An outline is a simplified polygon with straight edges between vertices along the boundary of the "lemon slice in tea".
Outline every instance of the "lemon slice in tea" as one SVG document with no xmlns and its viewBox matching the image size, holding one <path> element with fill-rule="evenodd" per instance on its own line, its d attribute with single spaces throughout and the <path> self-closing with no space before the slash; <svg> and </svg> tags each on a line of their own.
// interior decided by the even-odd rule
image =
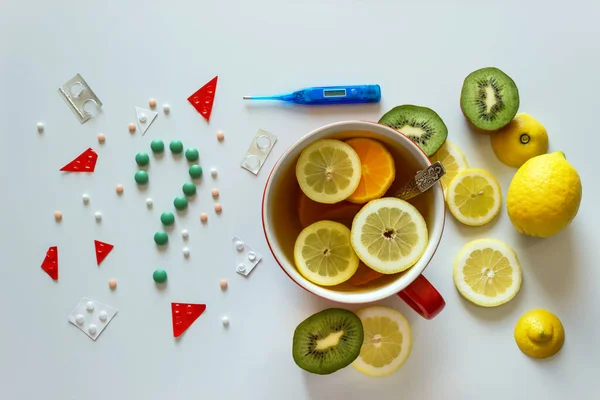
<svg viewBox="0 0 600 400">
<path fill-rule="evenodd" d="M 353 363 L 354 367 L 365 374 L 373 376 L 384 376 L 392 373 L 402 366 L 409 356 L 412 344 L 411 330 L 406 318 L 399 312 L 387 307 L 375 306 L 359 310 L 357 314 L 363 325 L 364 339 L 359 356 Z"/>
<path fill-rule="evenodd" d="M 446 140 L 446 141 L 438 151 L 434 155 L 430 157 L 431 162 L 434 163 L 440 161 L 444 167 L 446 174 L 442 177 L 440 181 L 445 193 L 447 192 L 448 186 L 454 177 L 460 172 L 468 168 L 468 163 L 465 156 L 458 147 Z"/>
<path fill-rule="evenodd" d="M 385 274 L 391 274 L 403 271 L 413 266 L 423 254 L 427 246 L 428 240 L 428 232 L 426 224 L 422 216 L 416 208 L 406 201 L 396 198 L 390 197 L 370 201 L 358 212 L 353 221 L 351 233 L 352 246 L 360 259 L 368 266 L 378 272 Z"/>
<path fill-rule="evenodd" d="M 331 286 L 339 284 L 351 278 L 358 268 L 359 260 L 350 243 L 350 230 L 345 226 L 339 223 L 331 221 L 320 221 L 310 225 L 302 231 L 296 240 L 294 250 L 294 258 L 297 269 L 305 278 L 314 283 L 324 286 Z"/>
<path fill-rule="evenodd" d="M 303 150 L 296 164 L 296 177 L 302 191 L 313 201 L 330 204 L 342 201 L 349 197 L 357 189 L 361 179 L 361 164 L 359 156 L 351 146 L 339 140 L 323 139 L 315 142 Z"/>
<path fill-rule="evenodd" d="M 466 244 L 458 255 L 455 261 L 453 271 L 454 282 L 461 295 L 473 303 L 485 307 L 493 307 L 501 305 L 512 299 L 519 290 L 522 280 L 522 269 L 516 254 L 512 248 L 498 240 L 490 239 L 479 239 Z"/>
</svg>

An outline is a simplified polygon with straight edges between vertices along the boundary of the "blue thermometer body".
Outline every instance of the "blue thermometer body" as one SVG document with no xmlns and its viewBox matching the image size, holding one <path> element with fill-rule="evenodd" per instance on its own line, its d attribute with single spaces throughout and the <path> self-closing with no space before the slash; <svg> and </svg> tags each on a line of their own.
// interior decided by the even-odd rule
<svg viewBox="0 0 600 400">
<path fill-rule="evenodd" d="M 243 99 L 248 100 L 279 100 L 297 104 L 310 105 L 346 104 L 367 103 L 376 103 L 380 101 L 381 97 L 381 90 L 379 85 L 357 85 L 355 86 L 345 86 L 315 87 L 302 89 L 291 93 L 269 96 L 244 96 Z"/>
</svg>

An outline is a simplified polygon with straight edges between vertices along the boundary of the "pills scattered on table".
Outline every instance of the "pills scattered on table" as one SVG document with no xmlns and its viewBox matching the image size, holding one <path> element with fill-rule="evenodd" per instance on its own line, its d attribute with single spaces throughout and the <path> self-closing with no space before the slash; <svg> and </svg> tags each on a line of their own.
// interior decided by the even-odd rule
<svg viewBox="0 0 600 400">
<path fill-rule="evenodd" d="M 175 221 L 175 217 L 173 213 L 169 212 L 163 212 L 160 217 L 160 219 L 163 225 L 168 226 L 172 226 Z"/>
<path fill-rule="evenodd" d="M 140 113 L 138 119 L 141 123 L 146 123 L 147 121 L 147 115 L 144 113 Z"/>
<path fill-rule="evenodd" d="M 153 200 L 151 198 L 147 198 L 145 201 L 148 208 L 152 208 L 153 204 Z"/>
<path fill-rule="evenodd" d="M 147 183 L 149 179 L 147 172 L 142 170 L 139 170 L 135 173 L 134 178 L 137 184 L 143 185 L 147 184 Z"/>
<path fill-rule="evenodd" d="M 201 215 L 200 213 L 200 219 L 202 223 L 206 223 L 208 219 L 208 215 L 206 213 L 202 213 Z"/>
<path fill-rule="evenodd" d="M 145 166 L 149 164 L 150 159 L 148 154 L 144 152 L 140 152 L 136 154 L 135 159 L 136 163 L 140 166 Z"/>
<path fill-rule="evenodd" d="M 136 125 L 134 123 L 130 123 L 128 126 L 128 128 L 131 133 L 135 132 L 136 128 Z"/>
<path fill-rule="evenodd" d="M 222 212 L 222 208 L 223 209 L 221 204 L 220 203 L 216 203 L 214 206 L 214 209 L 216 213 L 220 214 Z"/>
<path fill-rule="evenodd" d="M 98 315 L 99 320 L 103 322 L 106 322 L 108 316 L 106 312 L 106 311 L 102 310 L 104 311 L 100 311 L 100 313 Z"/>
<path fill-rule="evenodd" d="M 188 148 L 185 152 L 185 156 L 187 160 L 191 162 L 196 161 L 198 160 L 199 156 L 199 151 L 195 148 Z"/>
<path fill-rule="evenodd" d="M 182 251 L 184 256 L 185 257 L 189 257 L 190 253 L 190 249 L 188 247 L 184 247 Z"/>
<path fill-rule="evenodd" d="M 84 319 L 83 315 L 79 314 L 78 314 L 75 319 L 75 320 L 78 325 L 82 325 L 84 321 Z"/>
<path fill-rule="evenodd" d="M 238 273 L 239 272 L 242 273 L 246 271 L 246 265 L 242 263 L 241 263 L 239 264 L 238 264 L 236 269 Z"/>
<path fill-rule="evenodd" d="M 220 142 L 224 140 L 224 136 L 223 132 L 219 131 L 216 136 L 217 136 L 218 141 L 220 141 Z"/>
<path fill-rule="evenodd" d="M 183 150 L 183 145 L 181 141 L 176 140 L 170 142 L 169 147 L 172 153 L 175 154 L 180 154 Z"/>
<path fill-rule="evenodd" d="M 165 146 L 163 141 L 161 140 L 153 140 L 150 146 L 153 153 L 162 153 L 164 150 Z"/>
<path fill-rule="evenodd" d="M 210 169 L 211 175 L 214 179 L 216 177 L 218 173 L 217 168 L 213 167 Z"/>
<path fill-rule="evenodd" d="M 187 239 L 189 235 L 189 233 L 187 229 L 183 229 L 181 232 L 181 234 L 183 239 Z"/>
<path fill-rule="evenodd" d="M 221 280 L 219 285 L 220 285 L 221 290 L 226 290 L 228 286 L 228 282 L 225 280 Z"/>
<path fill-rule="evenodd" d="M 240 252 L 244 250 L 244 243 L 241 241 L 236 241 L 235 246 L 237 251 Z"/>
<path fill-rule="evenodd" d="M 117 194 L 122 194 L 124 190 L 123 186 L 121 184 L 117 184 L 115 189 Z"/>
<path fill-rule="evenodd" d="M 227 316 L 223 316 L 222 319 L 222 323 L 224 327 L 228 327 L 230 323 L 229 318 Z"/>
<path fill-rule="evenodd" d="M 102 216 L 101 212 L 97 211 L 98 212 L 95 212 L 94 216 L 96 220 L 97 221 L 101 221 L 102 217 Z"/>
<path fill-rule="evenodd" d="M 250 251 L 247 256 L 250 261 L 253 262 L 255 261 L 257 257 L 256 258 L 256 253 L 252 251 Z"/>
<path fill-rule="evenodd" d="M 187 196 L 192 196 L 196 194 L 196 187 L 193 183 L 189 182 L 186 182 L 182 187 L 182 189 L 183 193 Z"/>
<path fill-rule="evenodd" d="M 185 210 L 188 206 L 188 201 L 185 197 L 179 196 L 178 196 L 174 199 L 173 203 L 175 208 L 180 211 Z"/>
<path fill-rule="evenodd" d="M 101 142 L 101 144 L 105 142 L 106 138 L 104 134 L 101 133 L 97 135 L 97 139 L 100 144 Z"/>
<path fill-rule="evenodd" d="M 92 312 L 94 309 L 94 303 L 90 301 L 86 303 L 86 309 L 88 312 Z"/>
<path fill-rule="evenodd" d="M 63 215 L 61 211 L 55 211 L 54 213 L 54 217 L 56 221 L 61 221 L 63 217 Z"/>
<path fill-rule="evenodd" d="M 112 290 L 116 289 L 117 285 L 117 281 L 114 279 L 110 279 L 112 280 L 109 280 L 108 284 L 110 289 Z"/>
<path fill-rule="evenodd" d="M 36 126 L 37 126 L 37 129 L 39 133 L 42 133 L 44 130 L 44 124 L 42 122 L 38 122 Z"/>
<path fill-rule="evenodd" d="M 153 280 L 157 283 L 162 283 L 166 282 L 167 278 L 167 274 L 165 270 L 161 269 L 158 269 L 153 272 Z"/>
<path fill-rule="evenodd" d="M 197 179 L 201 177 L 203 172 L 202 168 L 201 166 L 196 164 L 197 165 L 194 165 L 190 166 L 189 171 L 189 175 L 190 175 L 192 179 Z"/>
<path fill-rule="evenodd" d="M 166 232 L 162 231 L 159 231 L 154 234 L 154 240 L 157 245 L 164 245 L 168 243 L 168 236 Z"/>
<path fill-rule="evenodd" d="M 170 110 L 170 105 L 168 104 L 164 104 L 163 107 L 163 111 L 165 114 L 169 114 Z"/>
<path fill-rule="evenodd" d="M 214 188 L 215 189 L 212 189 L 211 193 L 213 198 L 217 198 L 219 197 L 219 193 L 218 189 Z"/>
<path fill-rule="evenodd" d="M 97 331 L 97 328 L 95 324 L 90 324 L 88 328 L 88 330 L 91 335 L 95 335 Z"/>
<path fill-rule="evenodd" d="M 148 103 L 149 103 L 150 108 L 155 108 L 157 104 L 157 103 L 156 99 L 152 98 L 150 98 Z"/>
<path fill-rule="evenodd" d="M 90 200 L 90 196 L 87 194 L 83 194 L 82 196 L 82 200 L 84 204 L 88 204 Z"/>
</svg>

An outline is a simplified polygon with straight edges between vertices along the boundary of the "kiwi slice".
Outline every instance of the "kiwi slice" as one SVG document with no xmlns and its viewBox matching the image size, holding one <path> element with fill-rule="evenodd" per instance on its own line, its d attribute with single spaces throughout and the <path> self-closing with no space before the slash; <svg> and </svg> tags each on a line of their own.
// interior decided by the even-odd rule
<svg viewBox="0 0 600 400">
<path fill-rule="evenodd" d="M 414 142 L 429 156 L 433 155 L 443 144 L 447 137 L 448 131 L 446 125 L 436 112 L 426 107 L 411 105 L 402 105 L 394 108 L 383 115 L 379 122 L 384 125 L 394 128 L 408 137 Z"/>
<path fill-rule="evenodd" d="M 294 360 L 299 367 L 311 373 L 323 375 L 332 373 L 351 364 L 359 355 L 363 343 L 364 335 L 362 323 L 356 314 L 348 310 L 331 308 L 320 312 L 311 316 L 298 325 L 294 333 L 292 351 Z"/>
<path fill-rule="evenodd" d="M 493 67 L 488 67 L 477 70 L 468 75 L 464 81 L 461 93 L 461 108 L 463 113 L 470 122 L 476 127 L 482 130 L 489 131 L 495 131 L 501 129 L 511 121 L 515 116 L 519 107 L 519 96 L 518 89 L 514 81 L 502 71 Z"/>
</svg>

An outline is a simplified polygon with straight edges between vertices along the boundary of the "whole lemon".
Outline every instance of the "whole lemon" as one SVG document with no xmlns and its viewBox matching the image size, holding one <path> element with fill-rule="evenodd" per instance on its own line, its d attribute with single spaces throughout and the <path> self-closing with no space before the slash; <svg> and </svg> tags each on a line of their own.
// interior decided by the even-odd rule
<svg viewBox="0 0 600 400">
<path fill-rule="evenodd" d="M 538 237 L 549 237 L 563 230 L 576 216 L 582 199 L 582 185 L 579 175 L 575 169 L 566 159 L 563 152 L 555 152 L 532 158 L 520 167 L 513 178 L 509 187 L 507 197 L 507 212 L 512 223 L 518 231 L 527 235 Z"/>
<path fill-rule="evenodd" d="M 520 350 L 527 355 L 534 358 L 546 358 L 554 355 L 562 348 L 565 338 L 564 329 L 560 320 L 553 314 L 547 310 L 539 309 L 534 309 L 524 314 L 518 321 L 514 330 L 514 338 Z"/>
<path fill-rule="evenodd" d="M 548 137 L 547 132 L 544 126 L 529 114 L 520 113 L 503 128 L 499 131 L 491 135 L 491 144 L 494 152 L 501 162 L 512 167 L 518 168 L 531 158 L 546 153 L 548 149 Z"/>
</svg>

